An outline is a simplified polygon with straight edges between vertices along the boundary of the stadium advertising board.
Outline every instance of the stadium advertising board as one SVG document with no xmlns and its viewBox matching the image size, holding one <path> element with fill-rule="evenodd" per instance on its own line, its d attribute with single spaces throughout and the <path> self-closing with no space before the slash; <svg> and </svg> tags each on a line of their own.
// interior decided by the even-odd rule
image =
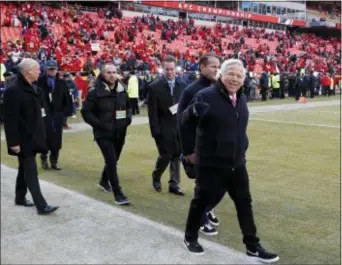
<svg viewBox="0 0 342 265">
<path fill-rule="evenodd" d="M 144 5 L 155 6 L 172 9 L 176 9 L 180 11 L 185 11 L 201 13 L 206 14 L 219 16 L 223 16 L 235 18 L 252 20 L 277 24 L 281 24 L 281 18 L 274 16 L 268 16 L 260 14 L 252 13 L 241 11 L 224 9 L 220 8 L 216 8 L 187 3 L 183 2 L 169 1 L 141 1 Z M 292 19 L 286 24 L 296 26 L 305 26 L 307 22 L 300 20 Z"/>
</svg>

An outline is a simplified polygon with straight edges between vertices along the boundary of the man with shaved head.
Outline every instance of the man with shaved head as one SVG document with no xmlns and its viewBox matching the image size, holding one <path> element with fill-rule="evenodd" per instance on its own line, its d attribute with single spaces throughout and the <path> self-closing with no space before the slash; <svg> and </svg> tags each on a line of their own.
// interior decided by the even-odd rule
<svg viewBox="0 0 342 265">
<path fill-rule="evenodd" d="M 117 172 L 117 162 L 121 153 L 124 144 L 127 127 L 131 124 L 132 115 L 128 95 L 126 91 L 126 87 L 118 80 L 117 73 L 117 68 L 112 64 L 105 64 L 102 68 L 101 72 L 93 87 L 89 91 L 81 111 L 83 117 L 85 121 L 92 126 L 95 139 L 101 150 L 105 161 L 105 165 L 99 185 L 104 191 L 113 191 L 116 204 L 123 205 L 131 204 L 123 192 L 119 184 L 119 180 Z"/>
<path fill-rule="evenodd" d="M 35 158 L 36 154 L 47 151 L 46 140 L 43 118 L 45 115 L 45 110 L 40 89 L 34 84 L 38 79 L 40 72 L 39 63 L 32 59 L 24 59 L 18 66 L 19 72 L 15 80 L 7 89 L 4 96 L 4 116 L 5 132 L 9 155 L 18 156 L 19 168 L 16 182 L 15 197 L 15 204 L 27 207 L 36 206 L 38 214 L 48 214 L 58 209 L 58 206 L 49 206 L 45 200 L 41 192 L 38 177 L 37 166 Z M 27 187 L 32 195 L 34 203 L 32 203 L 26 199 Z"/>
</svg>

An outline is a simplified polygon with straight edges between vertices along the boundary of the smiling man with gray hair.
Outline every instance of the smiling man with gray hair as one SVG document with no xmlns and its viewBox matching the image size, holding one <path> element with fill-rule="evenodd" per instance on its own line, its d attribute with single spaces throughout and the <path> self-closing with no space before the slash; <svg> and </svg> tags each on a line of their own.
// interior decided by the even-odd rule
<svg viewBox="0 0 342 265">
<path fill-rule="evenodd" d="M 200 254 L 204 253 L 202 246 L 198 242 L 198 231 L 201 225 L 201 218 L 210 202 L 223 190 L 227 192 L 235 204 L 238 219 L 243 236 L 243 242 L 246 246 L 248 256 L 258 261 L 270 263 L 279 260 L 278 255 L 269 252 L 262 247 L 257 236 L 252 207 L 252 202 L 249 185 L 249 178 L 246 166 L 245 154 L 248 147 L 247 128 L 249 114 L 246 97 L 241 90 L 246 75 L 246 71 L 241 61 L 236 59 L 231 59 L 224 62 L 221 67 L 219 80 L 212 86 L 202 90 L 197 94 L 180 118 L 180 125 L 190 129 L 196 132 L 195 161 L 195 167 L 197 180 L 196 187 L 198 191 L 191 203 L 186 227 L 184 243 L 186 247 L 191 253 Z"/>
</svg>

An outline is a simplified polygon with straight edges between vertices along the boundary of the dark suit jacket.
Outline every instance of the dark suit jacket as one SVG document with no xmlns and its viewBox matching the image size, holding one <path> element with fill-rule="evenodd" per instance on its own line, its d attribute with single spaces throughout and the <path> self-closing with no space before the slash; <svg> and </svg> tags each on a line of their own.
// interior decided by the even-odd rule
<svg viewBox="0 0 342 265">
<path fill-rule="evenodd" d="M 177 117 L 176 113 L 172 114 L 169 108 L 178 103 L 182 92 L 186 85 L 177 77 L 175 81 L 175 86 L 173 90 L 173 95 L 171 95 L 170 88 L 166 79 L 163 76 L 162 78 L 153 83 L 149 85 L 148 108 L 148 112 L 150 128 L 152 137 L 154 138 L 163 145 L 165 151 L 169 154 L 180 154 L 180 149 L 177 128 Z"/>
<path fill-rule="evenodd" d="M 187 108 L 191 101 L 199 91 L 211 85 L 211 81 L 202 75 L 201 74 L 200 78 L 195 81 L 185 88 L 181 96 L 179 103 L 177 115 L 178 119 L 178 126 L 180 138 L 181 146 L 181 150 L 183 155 L 188 155 L 194 153 L 195 145 L 195 141 L 196 133 L 195 126 L 189 127 L 180 126 L 180 120 L 179 120 L 182 115 L 183 111 Z"/>
</svg>

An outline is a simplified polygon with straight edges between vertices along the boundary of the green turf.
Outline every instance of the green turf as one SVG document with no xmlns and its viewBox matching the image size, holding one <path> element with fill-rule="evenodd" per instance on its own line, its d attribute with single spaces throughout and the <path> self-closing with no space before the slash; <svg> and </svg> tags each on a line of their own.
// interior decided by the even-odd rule
<svg viewBox="0 0 342 265">
<path fill-rule="evenodd" d="M 253 114 L 251 115 L 251 119 L 261 119 L 285 122 L 302 123 L 327 125 L 328 126 L 340 126 L 340 112 L 338 109 L 330 110 L 326 110 L 326 108 L 318 108 L 316 109 L 313 108 L 309 109 L 298 110 L 284 111 L 278 111 L 271 113 L 270 112 Z M 320 109 L 325 109 L 321 112 Z"/>
<path fill-rule="evenodd" d="M 247 155 L 254 211 L 258 232 L 264 245 L 274 251 L 280 252 L 280 264 L 336 264 L 340 263 L 340 140 L 340 129 L 275 123 L 250 120 L 249 127 L 250 146 Z M 125 209 L 179 229 L 184 229 L 190 201 L 193 194 L 193 181 L 186 178 L 183 172 L 181 187 L 186 193 L 186 197 L 176 197 L 167 193 L 168 171 L 164 175 L 162 181 L 164 191 L 160 194 L 155 193 L 151 184 L 151 174 L 157 154 L 156 148 L 147 125 L 130 126 L 119 167 L 119 173 L 122 187 L 134 205 Z M 90 131 L 64 135 L 63 149 L 61 153 L 61 164 L 64 168 L 61 172 L 40 170 L 41 178 L 113 205 L 113 195 L 103 192 L 95 186 L 99 180 L 103 165 L 103 159 Z M 227 195 L 215 211 L 220 219 L 219 235 L 210 239 L 244 252 L 234 206 Z M 287 121 L 313 122 L 317 124 L 340 125 L 335 117 L 330 119 L 331 113 L 323 112 L 314 116 L 311 111 L 290 111 L 252 115 L 251 118 L 263 115 L 265 119 L 278 120 L 284 113 Z M 10 166 L 17 166 L 16 160 L 6 154 L 6 144 L 1 144 L 2 162 Z M 319 110 L 336 111 L 336 107 L 323 107 Z"/>
</svg>

